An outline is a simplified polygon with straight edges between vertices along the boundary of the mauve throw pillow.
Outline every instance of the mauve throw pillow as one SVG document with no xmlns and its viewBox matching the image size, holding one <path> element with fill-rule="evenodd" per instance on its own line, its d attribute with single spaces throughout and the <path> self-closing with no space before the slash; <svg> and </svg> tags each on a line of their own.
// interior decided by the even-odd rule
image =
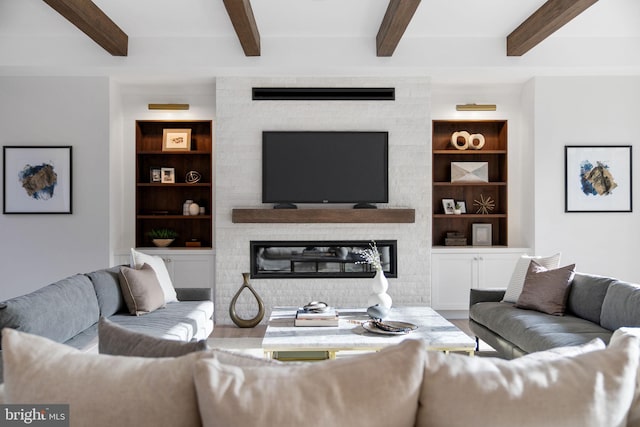
<svg viewBox="0 0 640 427">
<path fill-rule="evenodd" d="M 548 314 L 560 316 L 564 315 L 570 284 L 575 272 L 575 264 L 570 265 L 556 269 L 549 270 L 532 260 L 529 267 L 525 280 L 522 292 L 515 305 L 518 308 L 529 309 L 539 311 Z"/>
<path fill-rule="evenodd" d="M 103 317 L 101 317 L 98 324 L 99 346 L 99 353 L 112 355 L 146 357 L 178 357 L 189 353 L 208 349 L 206 340 L 186 342 L 159 338 L 128 330 L 114 323 Z"/>
<path fill-rule="evenodd" d="M 157 309 L 165 306 L 165 301 L 164 294 L 155 272 L 151 266 L 147 264 L 143 264 L 141 268 L 137 270 L 129 267 L 121 267 L 119 276 L 120 284 L 126 304 L 131 314 L 138 315 L 149 313 Z"/>
</svg>

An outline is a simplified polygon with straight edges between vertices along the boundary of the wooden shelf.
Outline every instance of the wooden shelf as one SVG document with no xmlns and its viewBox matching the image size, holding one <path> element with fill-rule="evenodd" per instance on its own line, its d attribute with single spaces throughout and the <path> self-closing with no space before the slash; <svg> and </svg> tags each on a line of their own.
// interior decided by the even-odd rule
<svg viewBox="0 0 640 427">
<path fill-rule="evenodd" d="M 211 215 L 170 215 L 172 214 L 166 215 L 150 215 L 142 214 L 136 216 L 136 219 L 142 219 L 165 220 L 173 219 L 184 220 L 209 220 L 212 218 Z"/>
<path fill-rule="evenodd" d="M 166 188 L 173 187 L 211 187 L 211 183 L 149 183 L 143 182 L 145 183 L 135 183 L 139 187 L 168 187 Z"/>
<path fill-rule="evenodd" d="M 461 186 L 465 187 L 480 186 L 505 186 L 508 184 L 505 182 L 450 182 L 433 182 L 433 186 Z"/>
<path fill-rule="evenodd" d="M 491 155 L 500 154 L 507 154 L 507 150 L 473 150 L 469 149 L 467 150 L 447 149 L 442 150 L 433 150 L 433 154 L 438 155 L 480 155 L 487 154 Z"/>
<path fill-rule="evenodd" d="M 388 209 L 275 209 L 258 208 L 254 209 L 232 209 L 232 222 L 235 223 L 415 223 L 415 209 L 392 208 Z"/>
<path fill-rule="evenodd" d="M 505 218 L 508 216 L 505 214 L 462 214 L 458 215 L 444 214 L 434 214 L 433 217 L 435 219 L 459 220 L 474 219 L 488 219 Z"/>
</svg>

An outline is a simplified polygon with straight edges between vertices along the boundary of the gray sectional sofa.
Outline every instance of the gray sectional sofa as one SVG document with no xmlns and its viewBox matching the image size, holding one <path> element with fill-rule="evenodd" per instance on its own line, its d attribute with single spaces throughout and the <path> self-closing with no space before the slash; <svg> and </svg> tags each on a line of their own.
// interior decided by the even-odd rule
<svg viewBox="0 0 640 427">
<path fill-rule="evenodd" d="M 558 347 L 583 344 L 595 338 L 600 338 L 607 343 L 615 330 L 623 326 L 636 327 L 640 326 L 640 286 L 618 280 L 614 278 L 576 272 L 571 283 L 567 303 L 567 309 L 564 316 L 554 316 L 536 311 L 517 308 L 512 303 L 502 302 L 504 290 L 471 289 L 469 318 L 470 328 L 476 336 L 498 351 L 502 357 L 510 359 L 530 353 Z"/>
<path fill-rule="evenodd" d="M 0 329 L 7 327 L 45 337 L 85 351 L 97 352 L 98 344 L 98 321 L 101 316 L 130 330 L 161 338 L 186 341 L 205 339 L 213 332 L 213 311 L 212 290 L 207 288 L 176 288 L 179 302 L 166 303 L 166 307 L 140 316 L 129 315 L 121 290 L 118 275 L 120 266 L 70 276 L 28 294 L 0 303 Z"/>
</svg>

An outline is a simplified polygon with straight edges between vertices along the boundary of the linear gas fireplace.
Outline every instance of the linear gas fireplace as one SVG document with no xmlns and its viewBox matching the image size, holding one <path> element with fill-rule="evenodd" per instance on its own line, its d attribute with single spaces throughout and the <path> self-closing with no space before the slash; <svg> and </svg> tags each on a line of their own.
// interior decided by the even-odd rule
<svg viewBox="0 0 640 427">
<path fill-rule="evenodd" d="M 370 241 L 250 241 L 251 267 L 251 278 L 362 278 L 373 277 L 375 273 L 368 264 L 362 263 L 363 259 L 357 250 L 370 248 Z M 397 240 L 392 240 L 376 241 L 376 245 L 380 254 L 382 267 L 386 277 L 393 278 L 397 277 Z"/>
</svg>

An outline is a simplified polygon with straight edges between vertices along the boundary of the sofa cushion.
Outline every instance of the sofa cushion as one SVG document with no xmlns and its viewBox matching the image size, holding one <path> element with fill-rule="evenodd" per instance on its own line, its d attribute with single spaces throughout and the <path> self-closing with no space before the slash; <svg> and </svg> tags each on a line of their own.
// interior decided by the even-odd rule
<svg viewBox="0 0 640 427">
<path fill-rule="evenodd" d="M 525 357 L 509 361 L 490 358 L 471 358 L 456 354 L 446 355 L 434 352 L 428 352 L 416 427 L 466 427 L 471 425 L 501 427 L 533 427 L 544 426 L 591 427 L 624 426 L 634 395 L 638 363 L 640 340 L 629 334 L 621 334 L 613 338 L 608 348 L 588 352 L 570 357 L 547 358 Z M 469 396 L 461 405 L 460 396 Z"/>
<path fill-rule="evenodd" d="M 164 261 L 161 257 L 146 254 L 131 248 L 131 268 L 139 269 L 145 263 L 151 266 L 156 273 L 159 282 L 164 293 L 165 303 L 173 302 L 177 301 L 177 295 Z"/>
<path fill-rule="evenodd" d="M 130 313 L 137 316 L 155 311 L 155 310 L 164 306 L 165 304 L 164 294 L 155 272 L 151 266 L 145 263 L 138 269 L 126 267 L 121 267 L 119 277 L 124 299 Z"/>
<path fill-rule="evenodd" d="M 470 318 L 528 353 L 550 349 L 551 348 L 583 344 L 596 338 L 602 339 L 606 344 L 610 338 L 612 332 L 594 323 L 571 315 L 560 316 L 551 316 L 540 312 L 515 308 L 513 304 L 500 302 L 476 303 L 470 310 Z"/>
<path fill-rule="evenodd" d="M 609 285 L 617 280 L 612 278 L 576 272 L 572 281 L 567 302 L 567 312 L 600 325 L 602 306 Z"/>
<path fill-rule="evenodd" d="M 119 281 L 120 266 L 116 266 L 108 269 L 102 269 L 86 274 L 92 282 L 96 293 L 98 302 L 100 309 L 100 315 L 107 317 L 126 309 Z"/>
<path fill-rule="evenodd" d="M 3 335 L 5 374 L 5 399 L 8 404 L 20 403 L 39 404 L 69 404 L 71 426 L 111 427 L 116 426 L 201 426 L 201 421 L 199 416 L 193 378 L 193 368 L 196 360 L 207 352 L 198 352 L 177 358 L 145 358 L 87 354 L 62 344 L 58 344 L 47 339 L 5 328 Z"/>
<path fill-rule="evenodd" d="M 549 256 L 531 256 L 523 255 L 517 262 L 511 277 L 502 301 L 515 303 L 521 294 L 525 279 L 531 260 L 536 260 L 537 263 L 548 269 L 554 269 L 558 267 L 561 254 L 559 253 Z"/>
<path fill-rule="evenodd" d="M 193 339 L 206 339 L 212 331 L 213 325 L 211 318 L 213 314 L 213 301 L 208 300 L 204 301 L 186 301 L 169 303 L 162 309 L 144 315 L 144 322 L 137 317 L 126 314 L 119 314 L 109 317 L 109 320 L 129 330 L 160 338 L 184 341 L 189 341 Z"/>
<path fill-rule="evenodd" d="M 324 426 L 413 427 L 418 406 L 418 399 L 424 366 L 425 351 L 422 342 L 415 340 L 406 340 L 398 345 L 386 348 L 379 352 L 353 357 L 313 363 L 282 364 L 256 367 L 225 365 L 215 358 L 203 359 L 197 363 L 194 373 L 199 406 L 204 426 L 250 426 L 254 425 L 275 426 Z"/>
<path fill-rule="evenodd" d="M 46 337 L 59 342 L 65 342 L 97 322 L 99 318 L 99 306 L 94 288 L 88 277 L 82 274 L 77 274 L 61 280 L 37 290 L 29 294 L 17 297 L 7 301 L 0 305 L 0 328 L 6 327 Z"/>
<path fill-rule="evenodd" d="M 208 348 L 206 340 L 186 342 L 158 338 L 128 330 L 102 317 L 98 324 L 99 346 L 99 353 L 106 354 L 126 356 L 151 357 L 178 357 L 192 352 L 205 350 Z"/>
<path fill-rule="evenodd" d="M 621 327 L 636 327 L 640 326 L 640 286 L 622 281 L 616 281 L 609 286 L 602 306 L 601 321 L 602 326 L 613 331 Z"/>
<path fill-rule="evenodd" d="M 569 288 L 570 283 L 573 277 L 575 268 L 575 264 L 556 269 L 548 269 L 540 265 L 534 260 L 532 260 L 526 275 L 522 292 L 516 303 L 516 307 L 535 310 L 545 313 L 557 316 L 564 315 Z"/>
</svg>

